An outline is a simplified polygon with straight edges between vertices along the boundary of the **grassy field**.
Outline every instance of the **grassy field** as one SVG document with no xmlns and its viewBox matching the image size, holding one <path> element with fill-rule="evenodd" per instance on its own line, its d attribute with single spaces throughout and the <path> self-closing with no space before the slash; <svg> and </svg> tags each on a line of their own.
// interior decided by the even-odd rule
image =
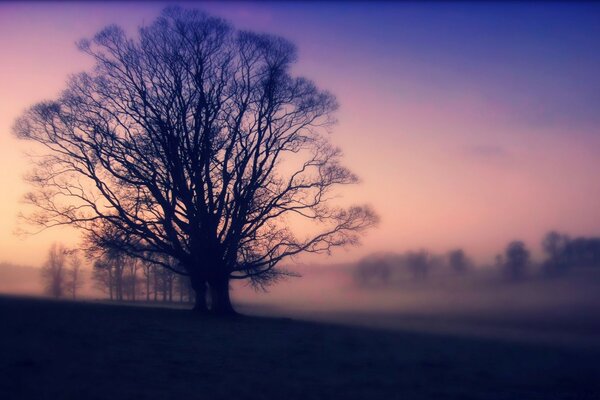
<svg viewBox="0 0 600 400">
<path fill-rule="evenodd" d="M 229 319 L 199 318 L 184 310 L 85 303 L 54 302 L 35 299 L 0 297 L 0 399 L 11 399 L 356 399 L 600 399 L 600 347 L 572 346 L 524 343 L 458 336 L 366 329 L 272 318 L 244 317 Z"/>
</svg>

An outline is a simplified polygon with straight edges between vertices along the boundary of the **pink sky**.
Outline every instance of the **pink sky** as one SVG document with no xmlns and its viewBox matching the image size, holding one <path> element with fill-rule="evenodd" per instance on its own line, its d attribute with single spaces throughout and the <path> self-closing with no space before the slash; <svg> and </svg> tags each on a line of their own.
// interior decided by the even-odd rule
<svg viewBox="0 0 600 400">
<path fill-rule="evenodd" d="M 438 5 L 420 8 L 414 5 L 393 5 L 295 3 L 284 5 L 265 3 L 210 3 L 198 6 L 232 21 L 236 26 L 280 34 L 298 44 L 300 59 L 294 71 L 311 79 L 337 96 L 341 105 L 332 141 L 344 149 L 346 162 L 361 178 L 362 184 L 344 191 L 344 201 L 371 204 L 381 216 L 381 225 L 366 236 L 362 247 L 335 252 L 334 262 L 351 260 L 374 251 L 399 251 L 424 247 L 440 253 L 458 245 L 484 263 L 491 260 L 510 240 L 520 238 L 535 248 L 544 232 L 554 228 L 572 234 L 600 234 L 600 178 L 600 135 L 597 118 L 586 108 L 597 105 L 587 98 L 598 86 L 598 52 L 586 39 L 587 20 L 576 10 L 539 13 L 552 35 L 525 24 L 529 5 L 520 8 L 505 19 L 493 16 L 496 11 L 478 7 L 461 11 Z M 90 36 L 107 24 L 116 23 L 135 33 L 135 27 L 154 18 L 164 4 L 1 3 L 0 12 L 0 154 L 0 261 L 41 265 L 51 241 L 75 242 L 76 234 L 63 229 L 24 238 L 14 236 L 21 198 L 27 189 L 21 178 L 26 171 L 25 145 L 12 138 L 11 125 L 28 105 L 58 95 L 68 75 L 89 68 L 90 62 L 75 49 L 75 40 Z M 509 28 L 517 31 L 517 38 L 507 35 Z M 421 27 L 419 17 L 432 25 Z"/>
</svg>

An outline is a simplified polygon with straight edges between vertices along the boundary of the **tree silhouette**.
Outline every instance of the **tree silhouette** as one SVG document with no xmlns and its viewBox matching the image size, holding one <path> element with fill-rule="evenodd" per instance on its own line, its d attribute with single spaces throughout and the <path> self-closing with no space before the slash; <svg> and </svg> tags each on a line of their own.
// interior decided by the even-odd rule
<svg viewBox="0 0 600 400">
<path fill-rule="evenodd" d="M 93 263 L 92 272 L 92 278 L 95 287 L 99 289 L 108 294 L 109 300 L 115 300 L 114 285 L 114 280 L 112 268 L 112 265 L 105 260 L 97 260 Z"/>
<path fill-rule="evenodd" d="M 467 271 L 471 266 L 471 262 L 465 253 L 463 249 L 456 249 L 448 252 L 448 263 L 452 270 L 458 273 L 463 273 Z"/>
<path fill-rule="evenodd" d="M 505 252 L 505 260 L 504 265 L 505 271 L 510 279 L 516 280 L 524 277 L 525 273 L 530 262 L 530 253 L 523 241 L 511 241 L 508 245 Z"/>
<path fill-rule="evenodd" d="M 551 231 L 546 234 L 542 240 L 542 247 L 547 257 L 542 266 L 545 273 L 551 275 L 561 273 L 565 271 L 569 265 L 569 258 L 567 252 L 570 243 L 570 239 L 568 236 L 555 231 Z"/>
<path fill-rule="evenodd" d="M 76 300 L 78 291 L 83 285 L 84 283 L 81 269 L 82 265 L 82 260 L 79 256 L 76 251 L 71 251 L 70 254 L 69 268 L 66 272 L 66 284 L 65 291 L 70 294 L 73 300 Z"/>
<path fill-rule="evenodd" d="M 425 250 L 420 250 L 416 251 L 410 251 L 406 253 L 405 257 L 406 261 L 406 265 L 413 275 L 414 279 L 419 280 L 424 280 L 427 278 L 432 266 L 433 262 L 432 258 L 429 252 Z"/>
<path fill-rule="evenodd" d="M 41 274 L 45 289 L 45 292 L 52 297 L 58 298 L 63 296 L 66 288 L 67 280 L 67 272 L 66 268 L 67 252 L 66 248 L 62 245 L 55 243 L 53 243 L 48 252 L 48 258 L 41 270 Z"/>
<path fill-rule="evenodd" d="M 15 123 L 16 136 L 41 144 L 43 157 L 32 159 L 36 166 L 28 180 L 35 188 L 26 198 L 37 209 L 26 218 L 42 227 L 70 224 L 82 230 L 91 246 L 109 247 L 188 276 L 196 293 L 196 310 L 206 311 L 205 287 L 209 288 L 213 313 L 234 313 L 229 296 L 229 279 L 249 279 L 255 287 L 263 287 L 287 273 L 277 267 L 281 260 L 305 252 L 328 253 L 333 247 L 357 243 L 361 231 L 377 222 L 375 214 L 367 207 L 341 208 L 331 202 L 333 188 L 357 182 L 356 176 L 340 164 L 341 151 L 330 144 L 324 134 L 334 121 L 332 114 L 338 106 L 332 95 L 317 88 L 311 81 L 289 74 L 297 53 L 292 43 L 275 36 L 235 30 L 226 22 L 195 11 L 168 7 L 153 24 L 139 29 L 139 38 L 130 38 L 117 26 L 106 27 L 91 40 L 82 40 L 78 47 L 95 61 L 94 71 L 73 76 L 59 99 L 34 105 Z"/>
<path fill-rule="evenodd" d="M 93 278 L 98 288 L 108 293 L 110 300 L 116 300 L 121 301 L 124 299 L 123 292 L 123 279 L 126 266 L 126 255 L 113 251 L 107 251 L 98 257 L 93 264 Z"/>
<path fill-rule="evenodd" d="M 390 279 L 395 266 L 393 262 L 396 257 L 388 254 L 374 254 L 363 258 L 357 262 L 356 268 L 354 276 L 358 284 L 365 286 L 381 286 L 390 284 Z"/>
<path fill-rule="evenodd" d="M 580 267 L 600 267 L 600 238 L 596 237 L 577 237 L 570 240 L 566 243 L 564 251 L 567 262 L 569 266 Z"/>
</svg>

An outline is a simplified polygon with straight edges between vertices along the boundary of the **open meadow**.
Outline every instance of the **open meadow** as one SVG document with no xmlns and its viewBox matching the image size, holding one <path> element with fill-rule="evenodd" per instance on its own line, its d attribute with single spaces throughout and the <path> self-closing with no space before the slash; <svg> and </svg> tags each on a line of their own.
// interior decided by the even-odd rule
<svg viewBox="0 0 600 400">
<path fill-rule="evenodd" d="M 456 335 L 386 330 L 297 321 L 291 319 L 243 316 L 230 318 L 196 317 L 186 310 L 89 303 L 76 303 L 12 297 L 0 297 L 0 319 L 4 322 L 0 334 L 0 390 L 3 399 L 154 399 L 176 398 L 197 399 L 332 399 L 600 399 L 600 381 L 598 377 L 599 346 L 591 345 L 543 344 Z"/>
</svg>

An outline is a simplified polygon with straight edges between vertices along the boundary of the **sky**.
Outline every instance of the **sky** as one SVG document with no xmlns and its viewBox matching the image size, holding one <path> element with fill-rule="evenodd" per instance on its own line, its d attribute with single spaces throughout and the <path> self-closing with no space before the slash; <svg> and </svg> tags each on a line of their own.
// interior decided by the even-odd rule
<svg viewBox="0 0 600 400">
<path fill-rule="evenodd" d="M 520 239 L 536 250 L 543 234 L 552 228 L 574 235 L 600 235 L 600 111 L 600 5 L 589 3 L 570 4 L 466 3 L 257 2 L 183 3 L 183 7 L 198 8 L 231 21 L 236 27 L 281 35 L 298 45 L 299 57 L 293 73 L 315 80 L 318 86 L 335 94 L 341 106 L 330 140 L 343 149 L 345 163 L 362 179 L 360 184 L 343 192 L 345 202 L 370 204 L 382 218 L 380 224 L 363 239 L 363 246 L 335 252 L 333 258 L 320 262 L 346 262 L 376 251 L 402 251 L 423 247 L 439 253 L 461 246 L 479 262 L 490 262 L 510 240 Z M 44 260 L 51 241 L 76 242 L 77 233 L 66 229 L 46 231 L 35 235 L 15 235 L 20 227 L 17 216 L 23 206 L 21 199 L 28 189 L 21 179 L 29 168 L 24 153 L 28 143 L 17 141 L 10 131 L 15 119 L 29 106 L 58 95 L 68 75 L 91 68 L 91 61 L 77 50 L 74 42 L 92 35 L 108 24 L 116 23 L 134 35 L 138 26 L 151 22 L 168 3 L 155 2 L 145 3 L 21 3 L 1 2 L 0 11 L 0 261 L 39 266 Z"/>
</svg>

